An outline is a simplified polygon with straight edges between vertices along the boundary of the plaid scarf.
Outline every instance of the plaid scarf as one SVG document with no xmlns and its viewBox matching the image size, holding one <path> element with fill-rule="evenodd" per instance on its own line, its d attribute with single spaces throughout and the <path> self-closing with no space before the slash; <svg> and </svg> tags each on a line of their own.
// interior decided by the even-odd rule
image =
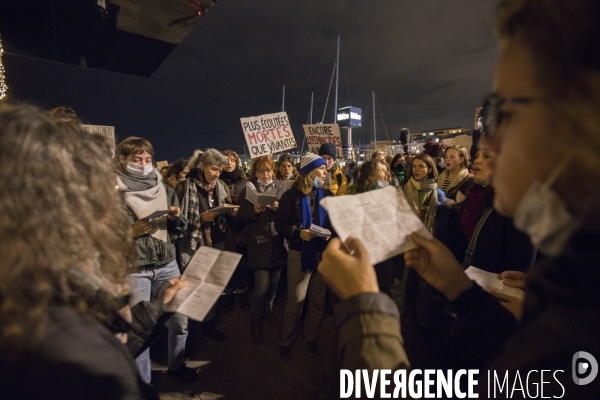
<svg viewBox="0 0 600 400">
<path fill-rule="evenodd" d="M 225 186 L 218 179 L 207 185 L 193 178 L 187 178 L 184 182 L 184 193 L 181 205 L 181 212 L 187 219 L 188 223 L 186 231 L 178 232 L 175 240 L 179 240 L 178 247 L 180 254 L 182 271 L 187 265 L 199 246 L 207 246 L 212 247 L 211 234 L 211 224 L 203 224 L 201 220 L 201 214 L 208 211 L 200 200 L 199 187 L 209 192 L 216 187 L 218 195 L 219 204 L 214 204 L 213 208 L 222 205 L 229 198 L 229 194 Z M 219 215 L 215 220 L 215 224 L 224 232 L 225 230 L 225 216 Z"/>
</svg>

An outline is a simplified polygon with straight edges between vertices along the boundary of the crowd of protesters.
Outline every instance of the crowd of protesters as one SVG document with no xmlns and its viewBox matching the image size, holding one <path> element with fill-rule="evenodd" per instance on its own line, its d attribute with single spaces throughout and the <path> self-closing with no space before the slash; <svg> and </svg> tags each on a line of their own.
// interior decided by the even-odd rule
<svg viewBox="0 0 600 400">
<path fill-rule="evenodd" d="M 410 268 L 417 282 L 416 321 L 423 332 L 434 332 L 446 345 L 437 368 L 488 368 L 517 371 L 570 368 L 572 355 L 581 350 L 600 356 L 600 298 L 598 286 L 598 195 L 600 140 L 598 114 L 600 59 L 598 47 L 600 9 L 593 0 L 547 1 L 552 7 L 529 0 L 503 0 L 499 6 L 498 27 L 502 48 L 495 84 L 496 93 L 474 112 L 473 149 L 431 141 L 420 154 L 374 152 L 371 160 L 342 169 L 335 145 L 325 142 L 316 153 L 304 153 L 296 166 L 291 155 L 256 157 L 248 170 L 234 151 L 209 148 L 173 162 L 161 171 L 156 170 L 152 143 L 138 136 L 121 141 L 112 155 L 108 140 L 81 130 L 75 111 L 60 107 L 49 113 L 24 104 L 0 106 L 0 178 L 4 186 L 0 196 L 0 272 L 0 353 L 3 359 L 0 375 L 1 398 L 157 398 L 151 383 L 150 346 L 167 330 L 168 375 L 185 383 L 198 380 L 198 373 L 186 365 L 186 343 L 196 332 L 220 342 L 228 337 L 216 327 L 220 312 L 230 313 L 238 302 L 252 322 L 248 335 L 256 346 L 263 343 L 262 322 L 280 325 L 279 358 L 289 361 L 294 344 L 300 336 L 310 357 L 320 357 L 318 340 L 331 289 L 337 296 L 336 322 L 343 369 L 410 369 L 400 332 L 400 315 L 405 312 Z M 401 192 L 434 239 L 411 235 L 418 248 L 372 266 L 364 244 L 352 237 L 341 243 L 320 201 L 327 196 L 357 195 L 390 187 Z M 187 285 L 179 278 L 202 245 L 243 255 L 224 291 L 224 307 L 213 306 L 201 323 L 164 310 L 177 291 Z M 483 290 L 463 272 L 471 266 L 499 275 L 505 285 L 525 289 L 525 300 Z M 599 393 L 598 382 L 585 386 L 564 380 L 562 387 L 573 398 L 593 398 Z M 247 190 L 273 195 L 271 204 L 253 204 Z M 279 291 L 287 297 L 281 316 L 272 308 Z M 315 235 L 312 224 L 331 231 L 331 239 Z M 569 21 L 557 17 L 560 8 L 568 7 Z M 212 211 L 226 204 L 238 206 L 225 213 Z M 164 216 L 149 220 L 145 216 L 166 209 Z M 578 143 L 571 140 L 576 131 L 582 138 Z"/>
</svg>

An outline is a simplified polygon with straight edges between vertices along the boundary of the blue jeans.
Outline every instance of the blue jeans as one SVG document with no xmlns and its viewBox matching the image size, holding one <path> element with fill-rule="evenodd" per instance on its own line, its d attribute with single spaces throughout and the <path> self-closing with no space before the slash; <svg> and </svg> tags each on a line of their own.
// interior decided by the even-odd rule
<svg viewBox="0 0 600 400">
<path fill-rule="evenodd" d="M 149 301 L 152 295 L 156 293 L 161 283 L 180 276 L 179 268 L 176 261 L 172 261 L 166 265 L 159 268 L 144 268 L 139 272 L 128 275 L 128 279 L 131 289 L 131 305 L 134 305 L 141 301 Z M 168 329 L 168 370 L 178 370 L 184 363 L 184 354 L 186 341 L 188 333 L 188 320 L 186 316 L 176 313 L 167 321 L 166 325 Z M 150 351 L 147 349 L 136 358 L 136 364 L 141 377 L 146 383 L 151 383 L 151 370 Z"/>
<path fill-rule="evenodd" d="M 262 315 L 265 305 L 272 308 L 273 301 L 277 290 L 281 272 L 281 268 L 266 270 L 258 270 L 254 271 L 255 283 L 254 291 L 252 296 L 251 315 L 252 320 L 258 320 Z"/>
</svg>

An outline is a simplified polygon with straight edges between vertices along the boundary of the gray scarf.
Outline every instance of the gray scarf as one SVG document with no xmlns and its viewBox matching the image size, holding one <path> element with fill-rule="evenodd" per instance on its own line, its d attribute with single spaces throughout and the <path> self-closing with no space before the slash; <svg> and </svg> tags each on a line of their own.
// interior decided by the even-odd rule
<svg viewBox="0 0 600 400">
<path fill-rule="evenodd" d="M 156 186 L 159 180 L 156 171 L 144 176 L 133 175 L 128 171 L 120 165 L 117 171 L 118 176 L 126 187 L 131 191 L 135 192 L 144 191 Z"/>
<path fill-rule="evenodd" d="M 123 197 L 125 202 L 135 221 L 145 217 L 158 210 L 166 210 L 168 206 L 166 191 L 163 183 L 158 180 L 159 172 L 155 170 L 146 176 L 141 177 L 132 175 L 121 167 L 117 169 L 117 186 Z M 148 247 L 154 248 L 159 262 L 166 258 L 167 233 L 167 215 L 151 221 L 151 230 L 149 234 L 142 237 Z"/>
</svg>

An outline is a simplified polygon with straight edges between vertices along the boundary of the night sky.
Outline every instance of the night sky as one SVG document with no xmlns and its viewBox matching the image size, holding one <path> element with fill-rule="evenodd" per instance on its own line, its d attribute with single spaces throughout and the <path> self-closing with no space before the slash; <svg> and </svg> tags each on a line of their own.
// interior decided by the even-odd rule
<svg viewBox="0 0 600 400">
<path fill-rule="evenodd" d="M 308 121 L 311 91 L 315 94 L 313 121 L 318 122 L 322 118 L 336 54 L 337 34 L 341 33 L 341 54 L 338 107 L 351 106 L 363 108 L 363 128 L 354 131 L 355 141 L 369 142 L 373 136 L 371 91 L 375 91 L 383 120 L 377 111 L 377 137 L 385 140 L 384 122 L 391 139 L 397 139 L 400 128 L 407 127 L 412 131 L 459 126 L 471 128 L 474 109 L 491 89 L 494 66 L 499 53 L 494 36 L 494 2 L 485 0 L 381 0 L 369 1 L 347 0 L 220 0 L 149 79 L 7 55 L 3 56 L 10 99 L 30 102 L 47 108 L 63 105 L 72 106 L 86 123 L 114 126 L 119 139 L 133 135 L 145 137 L 154 144 L 157 160 L 191 156 L 193 149 L 213 147 L 241 152 L 245 144 L 239 118 L 281 111 L 282 87 L 286 83 L 285 107 L 298 143 L 302 140 L 302 125 Z M 324 123 L 333 123 L 333 90 Z"/>
</svg>

